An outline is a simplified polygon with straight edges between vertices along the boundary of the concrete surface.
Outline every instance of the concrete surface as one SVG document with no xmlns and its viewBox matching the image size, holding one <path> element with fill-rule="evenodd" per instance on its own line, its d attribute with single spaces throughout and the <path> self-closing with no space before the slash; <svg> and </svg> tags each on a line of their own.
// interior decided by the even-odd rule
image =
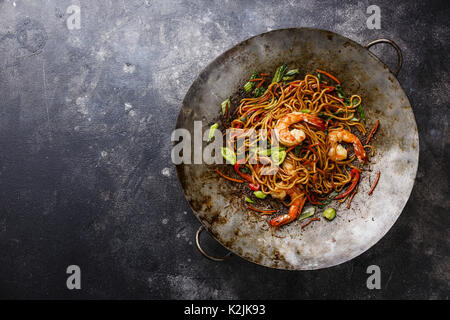
<svg viewBox="0 0 450 320">
<path fill-rule="evenodd" d="M 32 298 L 261 299 L 340 298 L 346 299 L 403 298 L 448 299 L 449 293 L 449 150 L 450 60 L 449 4 L 444 1 L 417 2 L 367 1 L 352 2 L 332 1 L 158 1 L 154 0 L 110 1 L 14 1 L 0 0 L 0 298 Z M 269 30 L 297 26 L 317 27 L 337 32 L 362 44 L 381 37 L 394 39 L 403 50 L 405 62 L 398 78 L 412 104 L 420 134 L 420 161 L 415 187 L 402 215 L 386 236 L 367 252 L 351 261 L 329 269 L 307 272 L 278 271 L 258 266 L 234 256 L 225 263 L 215 263 L 204 258 L 195 248 L 194 235 L 199 225 L 183 196 L 170 159 L 170 136 L 184 94 L 201 69 L 223 51 L 249 37 Z M 66 267 L 73 264 L 81 266 L 83 289 L 69 291 L 66 287 Z M 382 290 L 368 290 L 366 268 L 371 265 L 381 266 Z M 381 8 L 381 30 L 368 30 L 366 8 L 374 3 Z M 386 45 L 370 49 L 391 67 L 395 67 L 396 53 Z M 71 4 L 80 7 L 80 29 L 68 29 L 67 22 L 74 11 L 66 11 Z M 220 254 L 225 251 L 205 235 L 201 238 L 208 250 Z"/>
</svg>

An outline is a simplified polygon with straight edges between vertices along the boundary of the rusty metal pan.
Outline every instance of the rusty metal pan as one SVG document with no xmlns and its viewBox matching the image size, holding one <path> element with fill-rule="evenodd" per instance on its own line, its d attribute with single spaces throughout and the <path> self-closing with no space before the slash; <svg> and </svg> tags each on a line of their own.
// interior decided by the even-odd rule
<svg viewBox="0 0 450 320">
<path fill-rule="evenodd" d="M 331 222 L 322 220 L 302 229 L 303 221 L 297 221 L 277 229 L 268 228 L 268 217 L 250 213 L 244 204 L 242 186 L 222 179 L 213 171 L 214 165 L 200 164 L 180 164 L 176 166 L 177 174 L 186 198 L 202 226 L 220 243 L 230 251 L 249 261 L 272 268 L 295 270 L 309 270 L 330 267 L 347 261 L 363 253 L 379 241 L 393 225 L 403 210 L 412 190 L 418 165 L 419 144 L 417 127 L 411 106 L 395 75 L 400 70 L 402 59 L 400 48 L 389 39 L 377 40 L 363 46 L 345 37 L 329 31 L 307 28 L 293 28 L 277 30 L 261 34 L 244 41 L 219 56 L 203 70 L 187 92 L 176 123 L 176 128 L 184 128 L 193 133 L 195 119 L 203 121 L 204 130 L 220 118 L 220 103 L 231 95 L 235 97 L 253 71 L 272 72 L 284 62 L 307 73 L 320 69 L 326 70 L 339 77 L 346 92 L 360 95 L 363 99 L 368 128 L 372 127 L 378 118 L 381 124 L 375 138 L 371 143 L 377 151 L 363 172 L 358 194 L 354 198 L 350 209 L 346 209 L 346 204 L 333 203 L 339 215 Z M 396 72 L 392 73 L 368 48 L 380 42 L 390 43 L 397 50 L 399 59 Z M 379 170 L 382 175 L 373 194 L 369 196 L 368 192 Z M 217 261 L 224 259 L 212 257 L 202 250 L 204 255 Z M 199 239 L 200 228 L 196 239 L 200 250 Z"/>
</svg>

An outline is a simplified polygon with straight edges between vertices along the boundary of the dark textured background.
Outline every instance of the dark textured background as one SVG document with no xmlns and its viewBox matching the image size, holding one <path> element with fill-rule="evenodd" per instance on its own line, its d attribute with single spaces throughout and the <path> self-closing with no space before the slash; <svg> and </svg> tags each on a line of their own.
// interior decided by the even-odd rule
<svg viewBox="0 0 450 320">
<path fill-rule="evenodd" d="M 157 1 L 153 0 L 115 1 L 0 1 L 0 298 L 191 298 L 222 299 L 281 298 L 449 298 L 449 144 L 450 64 L 449 5 L 444 1 L 417 2 L 365 1 L 344 3 L 340 1 Z M 234 256 L 225 263 L 214 263 L 204 258 L 194 246 L 194 234 L 199 225 L 183 196 L 170 159 L 170 136 L 184 94 L 201 69 L 222 52 L 248 37 L 270 30 L 298 26 L 318 27 L 339 33 L 363 44 L 380 37 L 392 38 L 403 49 L 405 62 L 398 78 L 413 105 L 420 136 L 420 163 L 412 195 L 397 223 L 378 244 L 354 260 L 329 269 L 306 272 L 278 271 L 255 265 Z M 78 264 L 82 271 L 82 290 L 69 292 L 65 287 L 67 265 Z M 365 269 L 372 264 L 380 265 L 382 274 L 382 290 L 367 290 Z M 66 9 L 71 3 L 81 6 L 81 30 L 68 30 Z M 366 9 L 371 3 L 381 7 L 381 30 L 368 30 Z M 396 53 L 386 45 L 370 49 L 391 67 L 395 67 Z M 225 250 L 204 234 L 202 240 L 210 251 L 220 254 Z"/>
</svg>

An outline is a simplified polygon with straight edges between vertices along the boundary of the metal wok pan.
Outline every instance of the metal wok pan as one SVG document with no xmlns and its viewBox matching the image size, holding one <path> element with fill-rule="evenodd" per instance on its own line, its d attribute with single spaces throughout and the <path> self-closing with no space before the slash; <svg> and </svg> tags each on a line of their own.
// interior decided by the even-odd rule
<svg viewBox="0 0 450 320">
<path fill-rule="evenodd" d="M 340 206 L 336 200 L 331 204 L 337 209 L 338 215 L 332 222 L 322 220 L 302 229 L 303 221 L 297 221 L 277 229 L 268 228 L 268 217 L 250 213 L 243 202 L 242 186 L 222 179 L 212 170 L 214 166 L 203 164 L 180 164 L 176 166 L 178 177 L 188 202 L 202 225 L 197 234 L 204 228 L 220 243 L 230 251 L 249 261 L 272 268 L 296 270 L 307 270 L 325 268 L 345 262 L 363 253 L 380 240 L 392 226 L 401 213 L 411 193 L 418 165 L 419 145 L 417 127 L 409 101 L 395 76 L 401 66 L 401 52 L 396 44 L 386 39 L 374 41 L 365 47 L 345 37 L 328 31 L 308 28 L 296 28 L 272 31 L 253 37 L 235 46 L 218 57 L 203 70 L 187 92 L 176 123 L 176 128 L 184 128 L 193 133 L 194 120 L 202 120 L 205 131 L 212 123 L 220 121 L 220 102 L 231 96 L 235 96 L 245 83 L 252 71 L 272 72 L 285 61 L 292 68 L 298 68 L 304 73 L 313 72 L 317 69 L 323 69 L 339 77 L 346 92 L 358 94 L 362 97 L 367 120 L 367 127 L 371 128 L 376 120 L 380 119 L 380 127 L 372 144 L 376 151 L 369 164 L 365 166 L 359 186 L 359 191 L 348 210 L 345 203 Z M 399 63 L 394 74 L 367 48 L 379 42 L 387 42 L 394 46 L 399 56 Z M 379 170 L 381 177 L 374 193 L 369 197 L 368 192 Z M 207 254 L 199 247 L 206 256 L 215 259 Z"/>
</svg>

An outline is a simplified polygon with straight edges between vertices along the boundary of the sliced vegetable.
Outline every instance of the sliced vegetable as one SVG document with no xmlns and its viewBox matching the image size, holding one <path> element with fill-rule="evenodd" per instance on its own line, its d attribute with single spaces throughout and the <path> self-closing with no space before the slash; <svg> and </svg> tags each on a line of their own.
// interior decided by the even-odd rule
<svg viewBox="0 0 450 320">
<path fill-rule="evenodd" d="M 381 121 L 377 120 L 367 139 L 366 142 L 366 144 L 369 144 L 371 139 L 377 130 L 380 122 Z"/>
<path fill-rule="evenodd" d="M 282 151 L 287 150 L 283 147 L 277 146 L 279 147 L 273 147 L 268 149 L 256 148 L 255 148 L 258 155 L 263 156 L 271 156 L 272 152 L 274 151 L 276 152 L 281 150 Z"/>
<path fill-rule="evenodd" d="M 255 85 L 253 81 L 248 81 L 244 86 L 244 90 L 246 93 L 250 93 L 254 88 Z M 259 75 L 257 72 L 253 72 L 250 78 L 250 80 L 258 79 Z"/>
<path fill-rule="evenodd" d="M 300 73 L 299 69 L 293 69 L 288 71 L 287 71 L 282 79 L 286 81 L 289 81 L 294 79 L 295 77 L 296 76 L 300 74 Z"/>
<path fill-rule="evenodd" d="M 271 149 L 266 149 L 256 148 L 256 153 L 261 156 L 270 156 L 271 152 Z"/>
<path fill-rule="evenodd" d="M 300 215 L 299 214 L 298 220 L 302 220 L 307 218 L 315 214 L 316 208 L 312 206 L 306 208 L 305 207 Z"/>
<path fill-rule="evenodd" d="M 231 102 L 229 98 L 227 99 L 221 103 L 222 113 L 225 117 L 228 113 L 228 111 L 231 105 Z"/>
<path fill-rule="evenodd" d="M 318 114 L 318 118 L 319 117 L 325 120 L 330 120 L 328 119 L 332 118 L 323 112 L 321 112 Z"/>
<path fill-rule="evenodd" d="M 308 109 L 302 109 L 301 111 L 302 113 L 306 113 L 310 114 L 312 112 Z"/>
<path fill-rule="evenodd" d="M 335 199 L 335 198 L 338 194 L 337 192 L 333 191 L 329 194 L 329 195 L 327 199 L 326 199 L 321 202 L 322 204 L 317 207 L 322 208 L 323 208 L 330 203 L 331 203 L 331 201 Z"/>
<path fill-rule="evenodd" d="M 265 93 L 266 89 L 267 88 L 261 87 L 257 88 L 254 91 L 254 95 L 255 97 L 259 97 Z"/>
<path fill-rule="evenodd" d="M 353 168 L 350 173 L 352 178 L 352 182 L 349 188 L 344 192 L 335 197 L 336 200 L 344 198 L 350 194 L 354 189 L 359 181 L 359 176 L 360 176 L 359 172 L 360 171 L 355 168 Z"/>
<path fill-rule="evenodd" d="M 321 73 L 317 73 L 317 77 L 320 83 L 322 81 L 322 77 Z"/>
<path fill-rule="evenodd" d="M 267 194 L 266 194 L 261 191 L 255 191 L 254 193 L 255 197 L 259 198 L 260 199 L 265 199 L 267 196 Z"/>
<path fill-rule="evenodd" d="M 265 81 L 263 78 L 258 84 L 256 87 L 256 88 L 260 88 Z"/>
<path fill-rule="evenodd" d="M 301 145 L 297 145 L 294 149 L 294 154 L 295 152 L 296 157 L 299 157 L 302 146 Z"/>
<path fill-rule="evenodd" d="M 376 179 L 369 192 L 368 191 L 368 195 L 371 195 L 372 194 L 374 190 L 377 185 L 380 178 L 380 171 L 378 171 Z"/>
<path fill-rule="evenodd" d="M 311 218 L 307 223 L 301 226 L 302 229 L 309 225 L 311 223 L 315 221 L 320 221 L 320 218 Z"/>
<path fill-rule="evenodd" d="M 276 82 L 280 84 L 283 79 L 283 75 L 284 76 L 287 70 L 287 65 L 285 62 L 284 64 L 279 67 L 278 67 L 272 80 L 272 83 Z"/>
<path fill-rule="evenodd" d="M 244 173 L 247 174 L 251 174 L 251 170 L 247 167 L 244 165 L 242 166 L 240 166 L 239 170 Z"/>
<path fill-rule="evenodd" d="M 358 111 L 362 120 L 363 120 L 363 121 L 365 125 L 366 121 L 364 110 L 362 106 L 362 105 L 361 103 L 358 107 Z"/>
<path fill-rule="evenodd" d="M 246 207 L 254 211 L 264 214 L 269 214 L 277 212 L 277 210 L 265 210 L 257 208 L 255 208 L 251 206 L 248 206 Z"/>
<path fill-rule="evenodd" d="M 233 165 L 236 163 L 236 154 L 230 149 L 226 147 L 222 147 L 221 152 L 224 159 L 229 163 Z"/>
<path fill-rule="evenodd" d="M 215 169 L 216 172 L 224 178 L 231 181 L 241 183 L 245 182 L 244 181 L 237 179 L 232 178 L 227 176 L 221 172 L 217 169 Z"/>
<path fill-rule="evenodd" d="M 246 93 L 250 93 L 252 91 L 254 84 L 251 82 L 247 82 L 244 86 L 244 90 Z"/>
<path fill-rule="evenodd" d="M 346 97 L 345 93 L 344 93 L 342 88 L 341 85 L 336 85 L 335 89 L 337 94 L 339 98 L 341 98 L 345 99 Z"/>
<path fill-rule="evenodd" d="M 319 69 L 315 70 L 319 73 L 326 75 L 328 77 L 333 80 L 337 83 L 340 84 L 341 82 L 335 77 L 329 73 L 325 71 Z"/>
<path fill-rule="evenodd" d="M 350 209 L 352 200 L 356 194 L 358 189 L 357 187 L 353 192 L 349 198 L 348 204 L 347 205 L 347 209 Z"/>
<path fill-rule="evenodd" d="M 271 156 L 273 161 L 275 165 L 280 165 L 284 161 L 287 154 L 286 150 L 285 149 L 280 147 L 279 149 L 273 148 L 271 150 Z"/>
<path fill-rule="evenodd" d="M 366 119 L 364 111 L 362 104 L 363 103 L 360 103 L 357 108 L 360 115 L 360 117 L 364 124 L 366 123 Z M 345 98 L 344 101 L 346 104 L 346 105 L 350 106 L 352 104 L 350 100 L 350 99 Z M 341 92 L 343 93 L 342 89 L 341 87 Z M 339 97 L 339 92 L 338 95 Z M 344 95 L 345 97 L 345 94 Z"/>
<path fill-rule="evenodd" d="M 215 131 L 216 130 L 218 129 L 219 125 L 218 123 L 214 123 L 210 128 L 207 142 L 210 142 L 213 137 L 214 137 Z"/>
<path fill-rule="evenodd" d="M 254 182 L 252 177 L 251 174 L 248 174 L 241 171 L 241 167 L 245 161 L 245 159 L 238 159 L 234 165 L 234 169 L 236 173 L 249 182 L 249 188 L 254 191 L 256 191 L 260 189 L 261 187 L 259 184 Z"/>
<path fill-rule="evenodd" d="M 250 198 L 247 196 L 245 196 L 245 201 L 252 204 L 255 204 L 255 201 L 254 201 Z"/>
<path fill-rule="evenodd" d="M 330 221 L 334 219 L 336 215 L 336 210 L 333 208 L 328 208 L 324 211 L 323 216 L 323 217 Z"/>
</svg>

